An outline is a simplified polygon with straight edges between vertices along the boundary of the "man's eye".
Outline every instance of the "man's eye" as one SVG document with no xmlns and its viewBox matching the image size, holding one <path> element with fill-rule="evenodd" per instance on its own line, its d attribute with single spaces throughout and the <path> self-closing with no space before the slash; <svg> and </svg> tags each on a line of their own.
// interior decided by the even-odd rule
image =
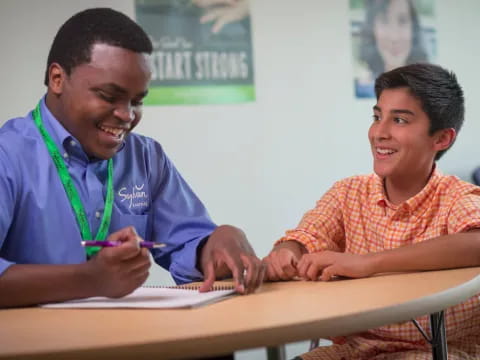
<svg viewBox="0 0 480 360">
<path fill-rule="evenodd" d="M 373 121 L 375 122 L 380 120 L 380 117 L 379 116 L 374 114 L 372 117 Z"/>
<path fill-rule="evenodd" d="M 109 103 L 114 103 L 116 101 L 115 97 L 109 95 L 103 92 L 97 92 L 97 95 L 103 100 Z"/>
<path fill-rule="evenodd" d="M 143 104 L 143 100 L 133 100 L 132 102 L 132 106 L 136 107 L 138 106 L 142 106 Z"/>
</svg>

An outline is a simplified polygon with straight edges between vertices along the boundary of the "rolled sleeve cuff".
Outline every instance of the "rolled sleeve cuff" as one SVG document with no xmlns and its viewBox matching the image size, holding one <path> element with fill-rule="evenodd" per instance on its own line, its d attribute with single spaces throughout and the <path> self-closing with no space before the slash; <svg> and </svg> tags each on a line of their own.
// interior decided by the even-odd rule
<svg viewBox="0 0 480 360">
<path fill-rule="evenodd" d="M 5 260 L 0 258 L 0 276 L 6 271 L 8 267 L 15 264 L 15 263 Z"/>
<path fill-rule="evenodd" d="M 308 253 L 318 252 L 331 249 L 327 242 L 323 241 L 320 241 L 313 236 L 307 233 L 302 231 L 295 230 L 293 231 L 287 231 L 285 236 L 278 240 L 275 244 L 276 245 L 286 241 L 296 241 L 301 244 L 307 249 Z"/>
<path fill-rule="evenodd" d="M 204 242 L 208 238 L 208 234 L 206 236 L 193 240 L 185 244 L 185 245 L 176 255 L 173 260 L 169 270 L 174 280 L 177 284 L 181 284 L 203 280 L 203 275 L 197 268 L 197 250 Z"/>
</svg>

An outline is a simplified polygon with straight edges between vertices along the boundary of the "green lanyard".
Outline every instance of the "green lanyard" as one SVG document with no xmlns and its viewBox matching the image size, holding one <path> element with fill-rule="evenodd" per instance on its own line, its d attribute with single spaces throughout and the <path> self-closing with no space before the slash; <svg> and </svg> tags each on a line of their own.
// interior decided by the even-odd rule
<svg viewBox="0 0 480 360">
<path fill-rule="evenodd" d="M 92 240 L 92 235 L 83 205 L 61 154 L 53 140 L 44 126 L 42 122 L 40 107 L 40 102 L 33 112 L 33 119 L 43 138 L 52 159 L 57 169 L 58 174 L 62 183 L 76 217 L 77 222 L 80 228 L 81 235 L 83 240 Z M 107 190 L 104 213 L 101 224 L 95 237 L 95 240 L 105 241 L 110 224 L 113 205 L 113 160 L 109 158 L 108 163 Z M 100 249 L 100 247 L 86 247 L 85 250 L 88 257 L 95 255 Z"/>
</svg>

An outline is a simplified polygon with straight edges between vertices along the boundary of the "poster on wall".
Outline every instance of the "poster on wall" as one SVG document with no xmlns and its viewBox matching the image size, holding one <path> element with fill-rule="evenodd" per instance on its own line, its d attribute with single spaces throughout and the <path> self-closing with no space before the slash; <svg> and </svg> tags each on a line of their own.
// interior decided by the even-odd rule
<svg viewBox="0 0 480 360">
<path fill-rule="evenodd" d="M 148 95 L 144 101 L 145 105 L 213 104 L 237 103 L 255 101 L 252 41 L 248 0 L 135 0 L 136 20 L 145 30 L 152 40 L 154 48 L 151 59 L 152 79 Z"/>
<path fill-rule="evenodd" d="M 383 72 L 405 65 L 418 62 L 434 62 L 436 57 L 436 30 L 434 24 L 434 0 L 350 0 L 350 16 L 352 47 L 354 70 L 354 89 L 356 98 L 368 98 L 375 97 L 374 88 L 375 78 Z"/>
</svg>

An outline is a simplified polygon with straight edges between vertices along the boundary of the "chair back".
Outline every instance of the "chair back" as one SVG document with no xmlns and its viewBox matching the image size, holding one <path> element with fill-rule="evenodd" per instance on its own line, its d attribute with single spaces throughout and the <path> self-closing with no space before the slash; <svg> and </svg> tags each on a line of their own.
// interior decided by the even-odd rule
<svg viewBox="0 0 480 360">
<path fill-rule="evenodd" d="M 474 171 L 472 175 L 472 177 L 474 184 L 480 186 L 480 167 L 475 170 Z"/>
</svg>

